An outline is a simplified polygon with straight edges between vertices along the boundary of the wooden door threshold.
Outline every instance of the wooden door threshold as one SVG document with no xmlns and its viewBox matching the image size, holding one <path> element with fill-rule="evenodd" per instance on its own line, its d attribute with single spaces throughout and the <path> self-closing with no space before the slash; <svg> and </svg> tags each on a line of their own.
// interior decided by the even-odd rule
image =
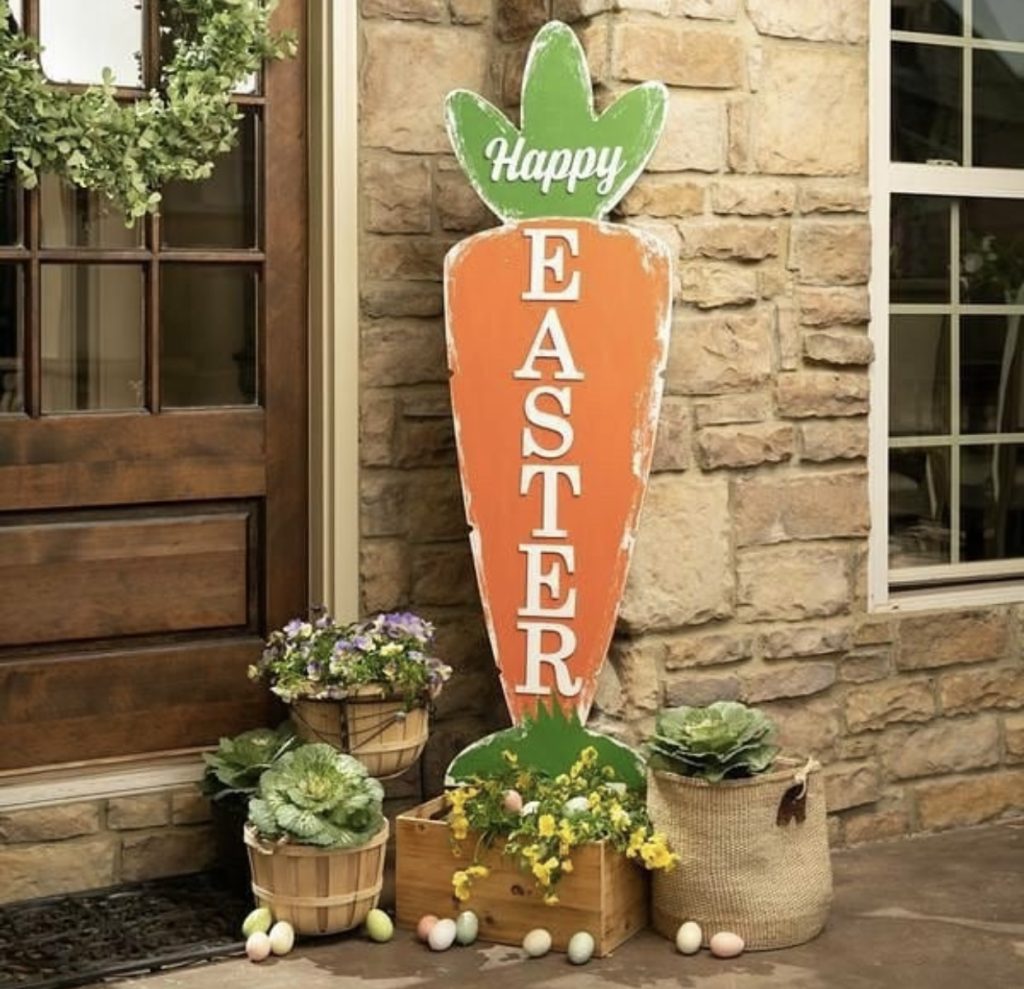
<svg viewBox="0 0 1024 989">
<path fill-rule="evenodd" d="M 203 748 L 193 748 L 152 754 L 136 757 L 107 759 L 0 772 L 0 812 L 128 795 L 193 784 L 200 780 L 205 768 L 201 755 Z"/>
</svg>

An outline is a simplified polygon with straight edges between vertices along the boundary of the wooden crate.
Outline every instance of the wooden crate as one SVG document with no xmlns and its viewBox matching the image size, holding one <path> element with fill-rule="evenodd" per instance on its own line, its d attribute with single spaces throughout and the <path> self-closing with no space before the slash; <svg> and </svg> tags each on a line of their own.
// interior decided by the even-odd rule
<svg viewBox="0 0 1024 989">
<path fill-rule="evenodd" d="M 490 876 L 474 881 L 471 898 L 462 904 L 454 897 L 451 884 L 452 872 L 471 864 L 478 837 L 472 833 L 458 844 L 462 856 L 454 855 L 448 825 L 444 822 L 445 806 L 442 796 L 398 816 L 396 823 L 397 853 L 397 920 L 401 927 L 413 928 L 424 913 L 453 918 L 464 909 L 472 909 L 479 918 L 481 940 L 520 946 L 525 933 L 542 926 L 552 934 L 554 949 L 565 951 L 572 934 L 586 930 L 595 938 L 597 956 L 605 956 L 648 924 L 648 874 L 606 842 L 588 844 L 573 851 L 573 872 L 563 877 L 556 888 L 560 903 L 550 906 L 543 903 L 543 894 L 529 876 L 501 853 L 501 842 L 481 853 L 480 862 L 491 869 Z"/>
</svg>

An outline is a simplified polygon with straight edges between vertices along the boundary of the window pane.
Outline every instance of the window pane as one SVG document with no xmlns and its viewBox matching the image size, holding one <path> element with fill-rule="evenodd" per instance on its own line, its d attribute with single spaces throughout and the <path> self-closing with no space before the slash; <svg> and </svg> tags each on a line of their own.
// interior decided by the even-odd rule
<svg viewBox="0 0 1024 989">
<path fill-rule="evenodd" d="M 962 540 L 961 559 L 966 562 L 1003 559 L 1024 556 L 1024 447 L 1016 444 L 963 447 L 961 451 L 961 518 Z"/>
<path fill-rule="evenodd" d="M 21 244 L 21 197 L 19 188 L 11 171 L 0 173 L 0 244 L 7 246 Z"/>
<path fill-rule="evenodd" d="M 23 310 L 21 272 L 15 264 L 0 264 L 0 415 L 21 412 L 23 408 Z"/>
<path fill-rule="evenodd" d="M 962 54 L 960 49 L 934 45 L 893 43 L 892 48 L 893 91 L 892 96 L 892 156 L 895 161 L 924 162 L 932 160 L 962 162 Z"/>
<path fill-rule="evenodd" d="M 234 265 L 170 264 L 161 265 L 161 404 L 166 407 L 185 407 L 253 404 L 256 400 L 256 369 L 257 273 L 252 267 Z"/>
<path fill-rule="evenodd" d="M 949 317 L 944 315 L 891 316 L 890 326 L 890 435 L 897 436 L 944 435 L 950 432 L 950 356 Z"/>
<path fill-rule="evenodd" d="M 973 14 L 974 34 L 979 37 L 992 40 L 1024 41 L 1024 6 L 1020 0 L 974 0 Z"/>
<path fill-rule="evenodd" d="M 72 247 L 132 248 L 141 246 L 143 242 L 142 223 L 136 222 L 130 227 L 125 227 L 124 214 L 100 194 L 79 188 L 48 172 L 40 177 L 40 225 L 42 246 L 48 248 Z"/>
<path fill-rule="evenodd" d="M 960 274 L 962 301 L 977 304 L 1024 304 L 1024 200 L 994 199 L 970 199 L 962 204 L 961 261 L 962 270 Z"/>
<path fill-rule="evenodd" d="M 891 207 L 891 239 L 890 260 L 891 300 L 895 303 L 947 303 L 951 302 L 950 263 L 950 200 L 934 197 L 893 195 Z"/>
<path fill-rule="evenodd" d="M 257 129 L 255 113 L 245 113 L 239 127 L 239 140 L 235 149 L 217 158 L 215 170 L 209 179 L 198 182 L 172 182 L 163 191 L 161 234 L 164 246 L 172 247 L 223 248 L 249 248 L 257 246 L 256 184 L 257 178 Z"/>
<path fill-rule="evenodd" d="M 43 265 L 41 290 L 42 406 L 44 413 L 90 410 L 135 409 L 143 407 L 143 371 L 144 281 L 142 265 Z"/>
<path fill-rule="evenodd" d="M 962 31 L 962 0 L 892 0 L 892 28 L 896 30 L 913 31 L 926 33 L 949 34 L 961 35 Z"/>
<path fill-rule="evenodd" d="M 989 167 L 1024 168 L 1024 55 L 1004 52 L 974 51 L 973 145 L 972 164 Z"/>
<path fill-rule="evenodd" d="M 178 39 L 194 40 L 197 36 L 195 16 L 182 8 L 180 3 L 170 3 L 165 0 L 159 0 L 160 32 L 160 57 L 162 66 L 167 66 L 173 58 L 175 50 L 175 44 Z M 249 76 L 238 85 L 234 92 L 241 94 L 253 94 L 259 91 L 260 80 L 258 73 Z"/>
<path fill-rule="evenodd" d="M 140 87 L 142 82 L 143 15 L 141 0 L 39 0 L 39 28 L 42 51 L 40 59 L 43 70 L 52 81 L 74 83 L 101 83 L 104 68 L 109 68 L 114 72 L 116 84 L 123 87 Z"/>
<path fill-rule="evenodd" d="M 961 320 L 961 430 L 965 433 L 991 433 L 1024 431 L 1024 394 L 1021 362 L 1022 342 L 1020 337 L 1022 317 L 1018 315 L 1005 316 L 963 316 Z"/>
<path fill-rule="evenodd" d="M 949 499 L 950 483 L 950 453 L 948 448 L 890 450 L 889 499 L 889 554 L 891 567 L 902 568 L 950 563 Z"/>
<path fill-rule="evenodd" d="M 23 22 L 23 0 L 9 0 L 8 6 L 14 23 L 9 26 L 13 29 L 19 27 Z"/>
</svg>

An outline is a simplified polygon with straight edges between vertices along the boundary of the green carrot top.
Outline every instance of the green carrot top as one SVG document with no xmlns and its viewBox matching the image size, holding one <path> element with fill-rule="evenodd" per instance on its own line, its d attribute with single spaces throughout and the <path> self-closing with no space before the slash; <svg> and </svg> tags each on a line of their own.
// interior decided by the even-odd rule
<svg viewBox="0 0 1024 989">
<path fill-rule="evenodd" d="M 446 127 L 456 155 L 478 195 L 501 220 L 512 221 L 547 216 L 601 218 L 619 201 L 644 168 L 664 127 L 668 93 L 663 83 L 647 82 L 624 93 L 599 115 L 594 112 L 593 93 L 584 51 L 572 30 L 562 22 L 551 21 L 538 32 L 529 52 L 523 80 L 520 129 L 515 127 L 503 112 L 478 94 L 455 89 L 446 100 Z"/>
</svg>

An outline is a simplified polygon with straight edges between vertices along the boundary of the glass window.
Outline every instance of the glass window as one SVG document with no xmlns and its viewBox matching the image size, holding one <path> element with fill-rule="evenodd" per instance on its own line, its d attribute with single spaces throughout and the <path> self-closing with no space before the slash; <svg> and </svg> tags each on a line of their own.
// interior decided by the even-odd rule
<svg viewBox="0 0 1024 989">
<path fill-rule="evenodd" d="M 144 403 L 143 341 L 144 313 L 143 269 L 141 265 L 113 264 L 43 264 L 41 278 L 41 314 L 42 412 L 49 413 L 102 410 L 141 409 Z"/>
<path fill-rule="evenodd" d="M 138 89 L 143 83 L 143 49 L 144 25 L 142 0 L 39 0 L 39 37 L 42 48 L 40 62 L 47 77 L 56 82 L 85 84 L 102 82 L 104 69 L 110 69 L 114 75 L 115 85 Z"/>
<path fill-rule="evenodd" d="M 894 30 L 938 34 L 962 34 L 963 0 L 892 0 L 892 26 Z"/>
<path fill-rule="evenodd" d="M 24 377 L 23 279 L 20 267 L 13 264 L 0 264 L 0 415 L 19 413 L 23 411 Z"/>
<path fill-rule="evenodd" d="M 143 242 L 143 227 L 140 221 L 126 227 L 124 214 L 100 194 L 79 188 L 50 173 L 44 173 L 40 179 L 40 213 L 41 243 L 44 248 L 80 247 L 117 249 L 140 247 Z"/>
<path fill-rule="evenodd" d="M 161 266 L 160 356 L 162 405 L 169 408 L 254 404 L 257 396 L 257 273 L 252 267 L 226 264 L 168 263 Z"/>
<path fill-rule="evenodd" d="M 0 172 L 0 245 L 5 246 L 19 245 L 22 240 L 21 222 L 22 218 L 22 198 L 19 188 L 12 172 Z"/>
</svg>

